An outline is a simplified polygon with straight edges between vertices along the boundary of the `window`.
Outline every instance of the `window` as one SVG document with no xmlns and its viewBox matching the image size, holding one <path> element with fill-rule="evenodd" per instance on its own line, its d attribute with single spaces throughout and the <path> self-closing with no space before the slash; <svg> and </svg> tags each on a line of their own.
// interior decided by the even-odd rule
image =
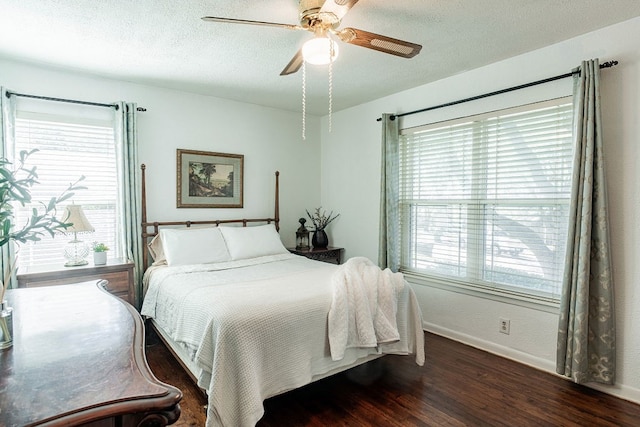
<svg viewBox="0 0 640 427">
<path fill-rule="evenodd" d="M 81 183 L 86 189 L 76 191 L 71 201 L 82 206 L 88 220 L 95 229 L 94 233 L 77 236 L 90 245 L 94 241 L 104 242 L 111 250 L 111 256 L 117 257 L 121 255 L 117 243 L 117 180 L 113 117 L 113 112 L 103 108 L 101 114 L 105 116 L 99 119 L 79 114 L 64 116 L 30 112 L 19 109 L 16 116 L 14 150 L 16 154 L 23 150 L 40 150 L 27 159 L 27 167 L 37 166 L 39 184 L 33 187 L 32 199 L 36 204 L 29 206 L 17 206 L 15 211 L 17 224 L 28 221 L 32 207 L 62 193 L 69 185 L 83 175 L 86 179 Z M 46 235 L 37 243 L 20 244 L 18 266 L 45 264 L 65 264 L 64 248 L 72 237 L 62 234 L 52 237 Z M 62 219 L 64 207 L 69 202 L 64 202 L 58 209 L 58 217 Z"/>
<path fill-rule="evenodd" d="M 524 295 L 553 300 L 558 300 L 562 281 L 571 186 L 572 150 L 572 110 L 571 97 L 402 131 L 400 138 L 400 179 L 401 269 L 439 281 L 512 294 Z"/>
</svg>

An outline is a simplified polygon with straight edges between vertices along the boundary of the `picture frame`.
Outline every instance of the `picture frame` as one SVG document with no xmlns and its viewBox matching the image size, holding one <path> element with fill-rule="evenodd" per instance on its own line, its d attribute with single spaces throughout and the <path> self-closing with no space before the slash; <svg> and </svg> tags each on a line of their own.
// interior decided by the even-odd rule
<svg viewBox="0 0 640 427">
<path fill-rule="evenodd" d="M 177 208 L 243 208 L 244 155 L 181 149 L 177 149 Z"/>
</svg>

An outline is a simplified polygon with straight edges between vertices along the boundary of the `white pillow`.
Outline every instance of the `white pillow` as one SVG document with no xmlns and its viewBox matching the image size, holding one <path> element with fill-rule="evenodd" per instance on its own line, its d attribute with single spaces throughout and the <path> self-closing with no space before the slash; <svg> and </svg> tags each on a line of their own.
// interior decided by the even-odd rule
<svg viewBox="0 0 640 427">
<path fill-rule="evenodd" d="M 220 226 L 219 228 L 227 245 L 232 260 L 246 259 L 269 255 L 289 253 L 282 243 L 280 237 L 273 224 L 258 226 L 242 227 Z"/>
<path fill-rule="evenodd" d="M 167 261 L 164 253 L 161 238 L 159 233 L 148 243 L 148 249 L 150 254 L 153 259 L 153 265 L 166 265 Z"/>
<path fill-rule="evenodd" d="M 230 261 L 231 259 L 224 240 L 218 228 L 210 227 L 206 228 L 184 229 L 164 229 L 160 230 L 163 251 L 169 266 L 192 264 L 212 263 Z"/>
</svg>

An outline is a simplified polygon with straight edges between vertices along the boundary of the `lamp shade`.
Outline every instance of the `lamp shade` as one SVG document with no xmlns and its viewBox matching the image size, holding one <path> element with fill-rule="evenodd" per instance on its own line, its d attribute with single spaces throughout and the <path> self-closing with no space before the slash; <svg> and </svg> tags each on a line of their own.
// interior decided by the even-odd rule
<svg viewBox="0 0 640 427">
<path fill-rule="evenodd" d="M 319 36 L 305 42 L 302 48 L 302 53 L 304 60 L 308 63 L 315 65 L 325 65 L 336 60 L 338 53 L 338 44 L 326 36 Z"/>
<path fill-rule="evenodd" d="M 63 215 L 63 223 L 71 223 L 72 225 L 65 229 L 63 233 L 79 233 L 94 232 L 95 230 L 86 217 L 82 209 L 81 205 L 72 204 L 65 207 L 65 211 Z"/>
</svg>

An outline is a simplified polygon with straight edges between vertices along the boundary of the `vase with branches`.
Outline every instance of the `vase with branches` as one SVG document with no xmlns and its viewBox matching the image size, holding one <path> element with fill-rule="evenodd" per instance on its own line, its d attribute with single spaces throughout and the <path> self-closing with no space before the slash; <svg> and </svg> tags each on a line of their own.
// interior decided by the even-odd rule
<svg viewBox="0 0 640 427">
<path fill-rule="evenodd" d="M 312 238 L 312 244 L 314 248 L 326 248 L 329 242 L 328 237 L 325 231 L 325 228 L 338 217 L 341 215 L 339 214 L 334 215 L 333 210 L 327 215 L 325 210 L 320 207 L 315 209 L 313 215 L 306 209 L 306 213 L 311 220 L 315 228 Z"/>
<path fill-rule="evenodd" d="M 47 234 L 54 237 L 56 232 L 65 229 L 73 225 L 57 218 L 57 205 L 73 197 L 75 191 L 86 188 L 78 184 L 86 177 L 82 176 L 75 182 L 70 184 L 60 195 L 52 197 L 48 202 L 38 202 L 36 207 L 31 208 L 31 217 L 23 224 L 17 224 L 14 210 L 16 205 L 26 206 L 32 202 L 31 190 L 33 186 L 39 184 L 36 166 L 26 167 L 27 158 L 39 150 L 30 151 L 21 151 L 15 164 L 5 158 L 0 158 L 0 249 L 4 249 L 10 242 L 23 243 L 40 241 L 42 237 Z M 3 270 L 0 276 L 0 302 L 3 308 L 9 310 L 5 300 L 5 293 L 9 286 L 17 256 L 6 265 L 3 262 Z M 9 316 L 0 317 L 0 331 L 2 335 L 0 343 L 8 347 L 12 342 L 12 333 L 11 326 L 8 322 Z"/>
</svg>

